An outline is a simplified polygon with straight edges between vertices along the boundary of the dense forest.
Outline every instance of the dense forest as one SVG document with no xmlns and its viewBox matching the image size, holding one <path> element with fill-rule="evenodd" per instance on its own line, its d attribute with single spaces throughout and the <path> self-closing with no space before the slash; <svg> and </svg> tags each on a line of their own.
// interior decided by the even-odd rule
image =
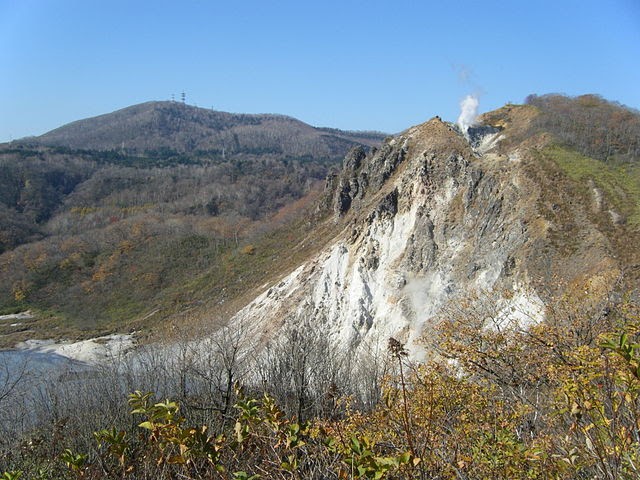
<svg viewBox="0 0 640 480">
<path fill-rule="evenodd" d="M 144 157 L 125 157 L 114 152 L 84 151 L 43 147 L 35 149 L 25 147 L 0 150 L 1 179 L 0 218 L 2 225 L 0 240 L 0 311 L 8 312 L 32 308 L 67 318 L 75 327 L 93 329 L 101 325 L 129 321 L 139 313 L 148 310 L 160 293 L 209 272 L 224 269 L 223 260 L 236 249 L 293 219 L 304 197 L 317 191 L 335 160 L 327 159 L 281 157 L 269 155 L 240 154 L 213 157 L 210 152 L 206 155 L 175 156 L 168 152 L 149 154 L 151 161 Z"/>
</svg>

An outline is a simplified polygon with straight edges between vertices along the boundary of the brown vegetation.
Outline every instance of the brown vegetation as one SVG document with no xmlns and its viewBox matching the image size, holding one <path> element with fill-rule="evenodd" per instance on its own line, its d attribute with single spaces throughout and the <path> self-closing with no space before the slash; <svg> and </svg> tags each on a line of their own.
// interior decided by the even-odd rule
<svg viewBox="0 0 640 480">
<path fill-rule="evenodd" d="M 575 98 L 554 94 L 538 96 L 534 95 L 527 96 L 526 103 L 537 107 L 541 113 L 536 119 L 533 125 L 534 130 L 549 132 L 561 143 L 576 150 L 586 156 L 605 161 L 638 161 L 640 157 L 640 113 L 617 103 L 608 101 L 596 95 L 583 95 Z"/>
<path fill-rule="evenodd" d="M 408 362 L 404 345 L 391 338 L 387 355 L 351 359 L 325 345 L 310 326 L 291 331 L 273 345 L 264 362 L 255 363 L 243 354 L 251 349 L 242 330 L 230 330 L 200 348 L 174 337 L 175 349 L 143 351 L 134 368 L 121 358 L 109 368 L 75 380 L 74 373 L 36 393 L 18 389 L 0 398 L 3 413 L 0 467 L 6 478 L 118 478 L 145 479 L 284 478 L 561 479 L 584 478 L 629 479 L 638 477 L 640 398 L 640 317 L 637 304 L 594 301 L 587 305 L 567 302 L 548 312 L 547 321 L 527 328 L 496 314 L 487 296 L 486 308 L 469 310 L 463 303 L 453 306 L 428 338 L 438 356 L 421 365 Z M 122 391 L 134 391 L 136 382 L 143 390 L 129 394 L 129 409 L 124 406 Z M 161 401 L 146 390 L 177 400 Z M 245 390 L 232 386 L 244 382 Z"/>
</svg>

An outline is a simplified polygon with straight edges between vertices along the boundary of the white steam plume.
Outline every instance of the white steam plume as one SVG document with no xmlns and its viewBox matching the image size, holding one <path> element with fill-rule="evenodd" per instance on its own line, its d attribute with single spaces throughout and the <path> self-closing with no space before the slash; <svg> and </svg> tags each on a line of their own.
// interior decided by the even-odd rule
<svg viewBox="0 0 640 480">
<path fill-rule="evenodd" d="M 474 95 L 468 95 L 460 102 L 461 112 L 458 118 L 457 123 L 463 133 L 463 134 L 467 135 L 468 128 L 474 124 L 476 119 L 478 115 L 477 111 L 478 111 L 479 102 L 478 98 Z"/>
</svg>

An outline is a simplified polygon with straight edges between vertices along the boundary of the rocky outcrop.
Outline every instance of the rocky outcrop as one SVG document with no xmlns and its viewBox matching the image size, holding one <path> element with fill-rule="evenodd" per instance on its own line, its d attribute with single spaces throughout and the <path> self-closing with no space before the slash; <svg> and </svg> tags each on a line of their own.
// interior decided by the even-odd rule
<svg viewBox="0 0 640 480">
<path fill-rule="evenodd" d="M 350 208 L 353 201 L 361 190 L 362 183 L 362 191 L 366 186 L 366 179 L 359 178 L 359 172 L 362 162 L 366 157 L 366 153 L 362 147 L 354 147 L 347 155 L 344 160 L 342 172 L 338 179 L 337 187 L 334 192 L 333 188 L 329 189 L 330 197 L 335 197 L 334 206 L 334 211 L 337 216 L 344 215 Z"/>
<path fill-rule="evenodd" d="M 385 342 L 392 336 L 408 343 L 414 355 L 419 357 L 425 328 L 439 316 L 446 305 L 469 298 L 476 292 L 494 292 L 495 309 L 524 322 L 537 321 L 543 317 L 547 292 L 540 289 L 538 280 L 553 274 L 538 261 L 545 251 L 553 263 L 554 253 L 549 250 L 549 224 L 540 211 L 542 188 L 532 173 L 537 168 L 535 155 L 517 150 L 517 146 L 501 149 L 496 134 L 508 135 L 508 130 L 479 129 L 472 144 L 452 126 L 437 118 L 408 130 L 367 154 L 361 149 L 353 149 L 345 159 L 342 172 L 327 182 L 334 214 L 331 220 L 343 229 L 326 247 L 284 279 L 287 289 L 270 289 L 236 315 L 235 321 L 249 320 L 261 324 L 265 337 L 275 333 L 282 324 L 312 320 L 335 343 L 356 350 L 374 342 Z M 603 258 L 610 254 L 605 240 L 585 247 L 586 258 Z M 586 263 L 577 269 L 584 273 L 594 266 Z M 484 141 L 489 134 L 494 136 L 491 142 Z M 485 149 L 476 148 L 484 142 Z"/>
</svg>

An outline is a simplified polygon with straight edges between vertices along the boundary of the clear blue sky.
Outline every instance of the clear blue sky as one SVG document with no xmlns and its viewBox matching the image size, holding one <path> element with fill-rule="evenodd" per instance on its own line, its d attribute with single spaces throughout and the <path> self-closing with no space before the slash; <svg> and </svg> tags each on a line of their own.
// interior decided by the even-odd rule
<svg viewBox="0 0 640 480">
<path fill-rule="evenodd" d="M 287 114 L 317 126 L 396 132 L 436 115 L 452 121 L 457 118 L 460 100 L 468 93 L 480 93 L 480 111 L 492 110 L 510 101 L 521 102 L 528 93 L 564 92 L 571 95 L 597 93 L 635 108 L 640 108 L 640 0 L 453 1 L 332 1 L 256 1 L 252 0 L 196 1 L 0 0 L 0 142 L 41 133 L 71 121 L 104 113 L 147 100 L 167 100 L 185 90 L 188 104 L 234 112 Z"/>
</svg>

